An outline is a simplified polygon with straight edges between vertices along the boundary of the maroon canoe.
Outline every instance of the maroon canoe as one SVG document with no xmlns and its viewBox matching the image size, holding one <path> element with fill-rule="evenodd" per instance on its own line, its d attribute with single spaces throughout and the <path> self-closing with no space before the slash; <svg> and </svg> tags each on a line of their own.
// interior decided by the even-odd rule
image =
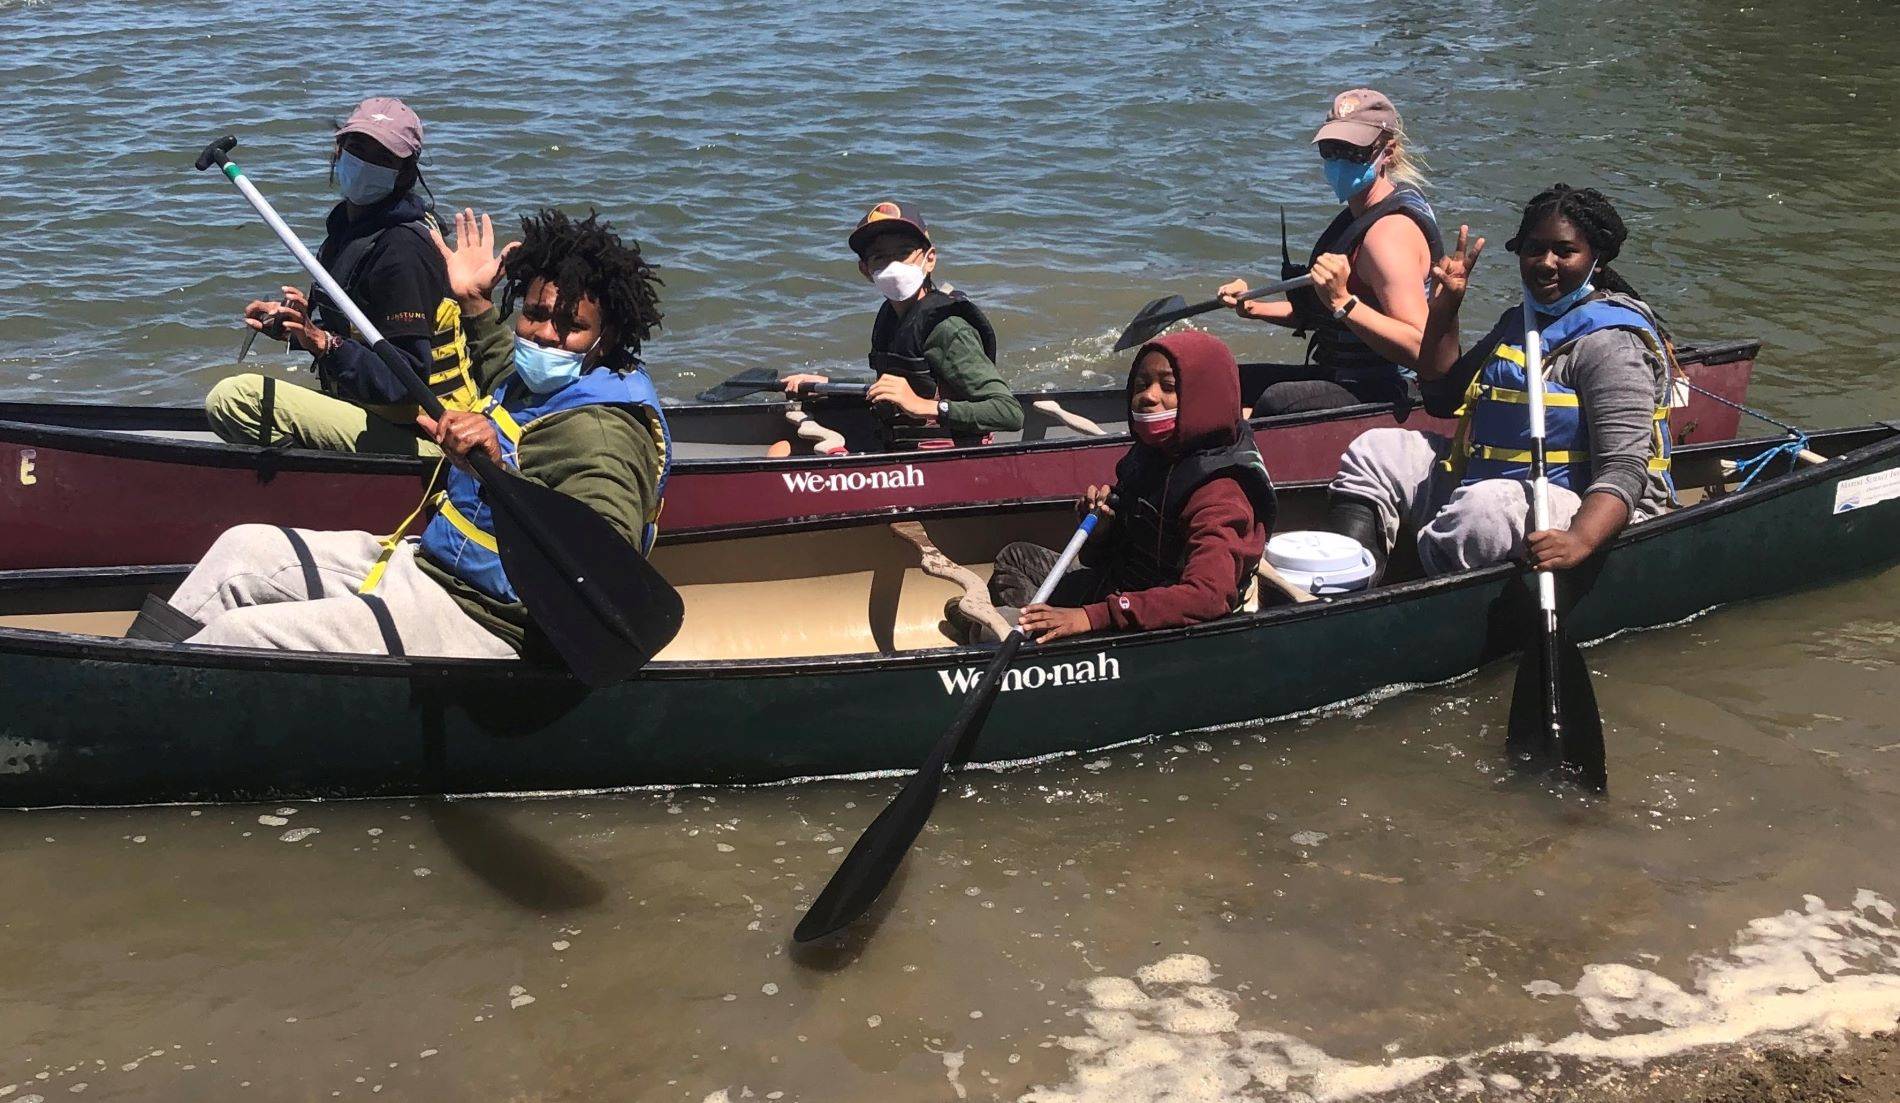
<svg viewBox="0 0 1900 1103">
<path fill-rule="evenodd" d="M 0 570 L 193 562 L 222 530 L 246 522 L 389 531 L 416 506 L 433 464 L 403 458 L 233 446 L 212 441 L 202 412 L 189 409 L 0 402 Z M 660 525 L 670 535 L 975 502 L 1044 499 L 1107 481 L 1127 445 L 1125 399 L 1117 388 L 1024 394 L 1025 429 L 989 445 L 934 452 L 762 458 L 766 445 L 793 435 L 783 402 L 685 406 L 668 409 L 678 455 Z M 1452 423 L 1413 409 L 1370 404 L 1317 413 L 1255 419 L 1252 424 L 1270 471 L 1282 483 L 1329 479 L 1346 444 L 1366 429 L 1396 424 L 1448 433 Z M 1743 402 L 1760 342 L 1742 341 L 1684 349 L 1681 358 L 1694 384 L 1735 403 Z M 1739 412 L 1692 391 L 1673 423 L 1678 442 L 1717 441 L 1737 436 Z M 871 424 L 864 406 L 813 399 L 805 411 L 852 442 L 868 439 Z M 1243 364 L 1243 393 L 1256 394 L 1269 382 L 1302 371 L 1286 365 Z M 1107 430 L 1107 435 L 1087 435 L 1034 404 L 1048 401 Z"/>
</svg>

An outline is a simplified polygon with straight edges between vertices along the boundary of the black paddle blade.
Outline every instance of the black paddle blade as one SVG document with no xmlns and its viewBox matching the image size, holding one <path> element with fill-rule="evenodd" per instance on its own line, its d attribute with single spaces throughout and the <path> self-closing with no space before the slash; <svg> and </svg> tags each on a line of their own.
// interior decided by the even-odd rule
<svg viewBox="0 0 1900 1103">
<path fill-rule="evenodd" d="M 978 685 L 970 692 L 922 767 L 860 837 L 794 930 L 793 939 L 804 944 L 837 932 L 866 913 L 891 880 L 933 810 L 947 763 L 967 753 L 997 694 L 1003 674 L 1024 641 L 1021 632 L 1012 632 L 992 659 Z"/>
<path fill-rule="evenodd" d="M 475 463 L 494 519 L 495 533 L 504 570 L 534 622 L 575 676 L 591 687 L 615 684 L 639 670 L 677 634 L 683 617 L 683 600 L 661 575 L 606 519 L 575 498 L 503 471 L 481 455 Z"/>
<path fill-rule="evenodd" d="M 1178 294 L 1158 298 L 1148 303 L 1137 312 L 1111 350 L 1118 352 L 1144 344 L 1151 340 L 1167 326 L 1181 317 L 1177 312 L 1187 306 L 1186 300 Z"/>
<path fill-rule="evenodd" d="M 1603 724 L 1587 664 L 1578 647 L 1560 632 L 1556 642 L 1556 668 L 1553 673 L 1540 640 L 1534 635 L 1523 650 L 1515 679 L 1508 723 L 1507 748 L 1514 758 L 1537 760 L 1550 763 L 1560 760 L 1564 769 L 1587 789 L 1601 793 L 1608 786 Z M 1550 725 L 1546 710 L 1547 684 L 1553 676 L 1556 681 L 1561 737 L 1561 747 L 1550 746 Z"/>
<path fill-rule="evenodd" d="M 757 393 L 780 390 L 782 386 L 777 369 L 757 368 L 744 371 L 699 393 L 696 397 L 697 401 L 709 403 L 726 403 Z"/>
</svg>

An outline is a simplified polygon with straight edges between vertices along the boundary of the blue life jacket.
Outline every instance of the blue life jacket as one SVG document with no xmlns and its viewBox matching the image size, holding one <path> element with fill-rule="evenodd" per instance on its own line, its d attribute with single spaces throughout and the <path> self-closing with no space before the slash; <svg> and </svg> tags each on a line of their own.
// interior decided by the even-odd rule
<svg viewBox="0 0 1900 1103">
<path fill-rule="evenodd" d="M 1466 391 L 1464 409 L 1445 464 L 1465 485 L 1486 479 L 1530 479 L 1531 443 L 1522 309 L 1508 309 L 1500 324 L 1501 339 Z M 1592 478 L 1587 417 L 1576 389 L 1545 379 L 1546 460 L 1549 482 L 1582 494 Z M 1604 299 L 1590 299 L 1545 325 L 1541 331 L 1546 367 L 1555 356 L 1585 335 L 1609 328 L 1633 331 L 1662 362 L 1670 363 L 1661 337 L 1648 317 L 1630 306 Z M 1674 498 L 1669 472 L 1671 444 L 1666 393 L 1653 412 L 1649 471 L 1660 476 Z"/>
<path fill-rule="evenodd" d="M 646 420 L 660 446 L 661 468 L 654 499 L 644 520 L 640 543 L 642 555 L 649 552 L 658 535 L 657 522 L 673 454 L 670 433 L 653 383 L 642 369 L 621 373 L 600 366 L 549 396 L 524 393 L 522 405 L 511 404 L 507 393 L 518 381 L 508 379 L 477 409 L 493 422 L 506 464 L 518 466 L 517 452 L 522 434 L 538 419 L 590 405 L 633 406 Z M 468 471 L 450 465 L 444 490 L 437 498 L 438 509 L 420 537 L 420 553 L 480 592 L 509 603 L 520 600 L 504 571 L 495 540 L 490 509 L 481 494 L 479 481 Z"/>
</svg>

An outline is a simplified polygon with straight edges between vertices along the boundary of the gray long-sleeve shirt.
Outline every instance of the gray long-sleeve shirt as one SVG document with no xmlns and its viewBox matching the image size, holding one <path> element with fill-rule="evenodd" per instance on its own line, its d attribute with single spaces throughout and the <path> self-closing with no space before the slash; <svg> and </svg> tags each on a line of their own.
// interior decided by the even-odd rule
<svg viewBox="0 0 1900 1103">
<path fill-rule="evenodd" d="M 1546 357 L 1547 379 L 1578 392 L 1590 438 L 1591 481 L 1584 493 L 1612 493 L 1630 509 L 1633 521 L 1658 516 L 1667 508 L 1668 492 L 1662 477 L 1648 470 L 1655 407 L 1668 401 L 1670 382 L 1667 366 L 1637 334 L 1620 328 L 1595 331 Z M 1517 309 L 1512 307 L 1484 337 L 1468 348 L 1444 379 L 1424 386 L 1427 410 L 1445 417 L 1460 403 L 1471 381 L 1492 357 Z M 1612 293 L 1604 298 L 1637 310 L 1654 321 L 1653 313 L 1640 300 Z"/>
</svg>

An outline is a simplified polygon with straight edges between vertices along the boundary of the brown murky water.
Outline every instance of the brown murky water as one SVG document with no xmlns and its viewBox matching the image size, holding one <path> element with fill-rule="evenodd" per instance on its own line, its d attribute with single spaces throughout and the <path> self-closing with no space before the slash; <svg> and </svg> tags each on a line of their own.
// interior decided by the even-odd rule
<svg viewBox="0 0 1900 1103">
<path fill-rule="evenodd" d="M 0 1099 L 784 1099 L 1264 1100 L 1344 1097 L 1393 1087 L 1499 1100 L 1546 1078 L 1583 1085 L 1598 1065 L 1779 1031 L 1799 1036 L 1892 1023 L 1900 1011 L 1899 839 L 1900 580 L 1890 574 L 1610 642 L 1589 652 L 1610 731 L 1612 796 L 1592 802 L 1511 781 L 1497 766 L 1508 671 L 1256 730 L 1211 733 L 953 782 L 878 922 L 839 952 L 794 954 L 788 929 L 896 780 L 571 799 L 65 811 L 0 814 Z M 394 86 L 425 105 L 442 196 L 514 210 L 542 199 L 595 201 L 647 238 L 669 268 L 669 329 L 654 366 L 677 395 L 742 366 L 850 360 L 871 302 L 836 254 L 842 225 L 885 184 L 932 196 L 956 278 L 994 301 L 1020 379 L 1064 382 L 1120 370 L 1106 350 L 1128 312 L 1160 289 L 1188 291 L 1266 263 L 1278 199 L 1310 234 L 1327 206 L 1302 138 L 1326 92 L 1373 75 L 1398 98 L 1433 164 L 1440 213 L 1505 237 L 1512 205 L 1552 177 L 1602 186 L 1623 204 L 1635 236 L 1624 269 L 1688 335 L 1766 337 L 1755 397 L 1772 412 L 1819 426 L 1900 412 L 1885 305 L 1895 287 L 1892 141 L 1900 12 L 1885 3 L 1349 5 L 1326 10 L 1142 4 L 1095 12 L 1053 0 L 933 13 L 943 30 L 893 42 L 886 8 L 606 4 L 583 15 L 477 4 L 442 10 L 427 35 L 344 14 L 325 31 L 354 43 L 317 69 L 270 25 L 292 10 L 0 3 L 1 125 L 15 140 L 0 186 L 0 390 L 182 403 L 227 369 L 232 304 L 279 279 L 281 262 L 231 199 L 180 168 L 196 142 L 248 119 L 249 167 L 290 210 L 314 211 L 323 190 L 312 129 L 365 88 Z M 1288 346 L 1230 321 L 1213 323 L 1253 355 Z M 468 55 L 436 30 L 457 18 L 483 29 Z M 1497 266 L 1483 290 L 1502 302 L 1509 277 Z"/>
</svg>

